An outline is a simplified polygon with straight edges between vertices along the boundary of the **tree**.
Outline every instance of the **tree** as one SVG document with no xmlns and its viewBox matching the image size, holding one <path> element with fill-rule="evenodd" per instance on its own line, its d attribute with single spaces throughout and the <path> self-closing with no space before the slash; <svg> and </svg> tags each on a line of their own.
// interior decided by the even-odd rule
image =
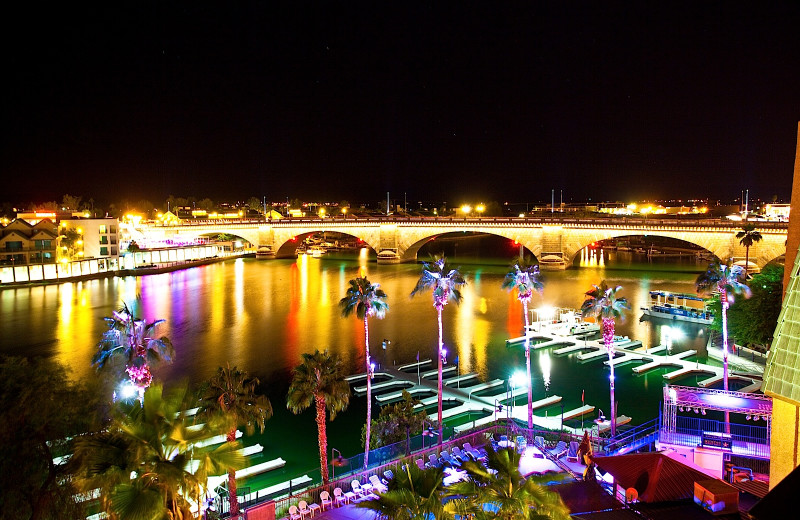
<svg viewBox="0 0 800 520">
<path fill-rule="evenodd" d="M 76 255 L 76 249 L 82 239 L 82 234 L 75 228 L 62 228 L 63 232 L 59 237 L 59 243 L 62 249 L 66 251 L 65 257 L 71 261 Z"/>
<path fill-rule="evenodd" d="M 244 424 L 248 434 L 252 434 L 257 426 L 262 434 L 266 422 L 273 414 L 272 406 L 269 400 L 264 396 L 256 393 L 256 388 L 259 383 L 258 378 L 250 378 L 248 374 L 228 364 L 225 368 L 219 367 L 216 374 L 208 381 L 201 394 L 201 414 L 207 421 L 220 420 L 226 430 L 226 440 L 231 443 L 236 441 L 236 429 L 240 424 Z M 239 513 L 235 468 L 231 467 L 227 469 L 228 477 L 228 487 L 230 506 L 230 515 L 235 518 Z"/>
<path fill-rule="evenodd" d="M 367 429 L 365 446 L 364 467 L 368 466 L 369 447 L 371 422 L 371 381 L 373 377 L 373 370 L 370 357 L 369 344 L 369 332 L 368 317 L 375 317 L 382 320 L 389 308 L 386 300 L 387 296 L 378 284 L 371 284 L 365 275 L 351 280 L 346 296 L 340 300 L 339 304 L 343 318 L 354 314 L 359 319 L 364 321 L 365 359 L 367 378 L 366 384 L 367 390 Z"/>
<path fill-rule="evenodd" d="M 127 250 L 128 252 L 132 252 L 133 253 L 141 251 L 141 248 L 135 240 L 131 240 L 128 245 Z"/>
<path fill-rule="evenodd" d="M 459 288 L 467 283 L 457 268 L 453 269 L 448 265 L 444 256 L 436 256 L 433 262 L 423 262 L 422 274 L 411 294 L 412 297 L 429 289 L 432 290 L 434 306 L 437 310 L 438 322 L 438 411 L 439 443 L 443 441 L 443 416 L 442 393 L 443 389 L 442 372 L 445 353 L 443 341 L 442 326 L 442 311 L 444 307 L 451 299 L 458 305 L 462 298 Z"/>
<path fill-rule="evenodd" d="M 170 340 L 165 336 L 158 338 L 150 337 L 156 327 L 165 320 L 161 319 L 148 323 L 144 320 L 136 318 L 126 302 L 120 310 L 112 312 L 112 318 L 104 317 L 109 327 L 98 344 L 98 350 L 92 359 L 92 365 L 102 370 L 109 364 L 115 364 L 122 360 L 131 383 L 137 388 L 140 396 L 152 381 L 151 365 L 162 362 L 171 362 L 174 355 L 174 348 Z"/>
<path fill-rule="evenodd" d="M 729 325 L 730 333 L 739 343 L 754 344 L 768 347 L 771 343 L 781 309 L 782 299 L 782 283 L 784 268 L 778 265 L 768 265 L 758 274 L 754 275 L 748 284 L 751 290 L 751 297 L 736 301 L 730 308 Z"/>
<path fill-rule="evenodd" d="M 528 396 L 528 428 L 533 429 L 532 387 L 531 380 L 530 349 L 530 341 L 528 335 L 529 319 L 528 306 L 534 290 L 541 292 L 544 286 L 540 280 L 539 266 L 531 262 L 530 258 L 521 258 L 511 265 L 511 269 L 505 276 L 502 287 L 508 290 L 517 290 L 519 301 L 523 304 L 524 320 L 525 350 Z"/>
<path fill-rule="evenodd" d="M 303 362 L 295 368 L 287 397 L 287 406 L 293 413 L 298 414 L 310 407 L 313 400 L 315 406 L 321 473 L 324 485 L 329 482 L 327 455 L 326 410 L 330 415 L 330 419 L 334 420 L 338 412 L 345 410 L 349 406 L 350 390 L 349 385 L 345 379 L 343 365 L 341 359 L 338 355 L 329 355 L 326 351 L 321 354 L 318 350 L 313 354 L 302 353 Z"/>
<path fill-rule="evenodd" d="M 728 338 L 727 311 L 734 298 L 734 294 L 743 294 L 748 298 L 751 290 L 741 281 L 744 274 L 743 269 L 730 263 L 724 265 L 715 259 L 708 267 L 706 271 L 698 276 L 695 283 L 698 294 L 707 295 L 717 291 L 720 297 L 721 305 L 723 348 L 723 380 L 724 390 L 728 391 Z M 729 430 L 729 412 L 725 411 L 726 432 Z"/>
<path fill-rule="evenodd" d="M 444 483 L 444 468 L 432 468 L 421 470 L 414 464 L 406 464 L 401 471 L 397 471 L 394 477 L 388 481 L 387 493 L 378 493 L 378 498 L 356 503 L 356 507 L 368 509 L 374 511 L 380 519 L 403 520 L 426 520 L 430 519 L 449 520 L 454 516 L 443 506 Z"/>
<path fill-rule="evenodd" d="M 614 348 L 613 344 L 616 319 L 624 317 L 623 311 L 631 309 L 625 298 L 617 297 L 617 292 L 621 290 L 621 286 L 610 288 L 603 279 L 600 285 L 593 285 L 591 290 L 585 293 L 585 299 L 581 307 L 583 317 L 591 316 L 602 321 L 602 328 L 603 342 L 608 354 L 610 373 L 609 381 L 611 408 L 611 433 L 612 437 L 616 435 L 616 422 L 617 414 L 615 396 L 615 383 L 613 359 L 614 355 Z"/>
<path fill-rule="evenodd" d="M 402 401 L 382 407 L 378 418 L 372 422 L 370 445 L 376 448 L 403 441 L 407 442 L 406 452 L 410 451 L 408 444 L 411 435 L 422 431 L 427 421 L 427 413 L 423 410 L 415 410 L 415 406 L 419 405 L 420 401 L 412 396 L 407 390 L 402 390 Z M 362 432 L 362 437 L 366 437 L 366 424 Z"/>
<path fill-rule="evenodd" d="M 570 519 L 569 510 L 557 493 L 550 491 L 533 477 L 524 480 L 519 470 L 520 454 L 511 448 L 494 451 L 491 446 L 487 446 L 487 460 L 485 464 L 473 461 L 465 461 L 461 468 L 467 471 L 469 478 L 451 485 L 446 492 L 446 496 L 458 497 L 448 504 L 453 511 L 461 515 L 472 515 L 479 520 L 494 518 L 509 520 L 549 519 L 554 520 L 566 520 Z"/>
<path fill-rule="evenodd" d="M 746 250 L 746 255 L 744 273 L 744 278 L 746 281 L 749 267 L 749 250 L 752 245 L 762 240 L 762 236 L 759 232 L 755 230 L 755 224 L 750 223 L 746 223 L 742 226 L 742 230 L 737 233 L 736 237 L 741 245 L 745 246 Z"/>
<path fill-rule="evenodd" d="M 186 411 L 195 404 L 185 386 L 177 388 L 165 394 L 160 384 L 154 384 L 145 391 L 141 402 L 118 401 L 115 415 L 109 428 L 82 436 L 76 441 L 74 459 L 79 468 L 75 479 L 76 485 L 86 493 L 99 488 L 102 509 L 114 519 L 120 520 L 196 518 L 191 511 L 192 503 L 198 503 L 205 494 L 209 475 L 223 474 L 229 467 L 240 468 L 243 463 L 239 442 L 227 442 L 216 448 L 210 447 L 204 448 L 200 442 L 222 431 L 208 424 L 201 428 L 194 427 Z"/>
<path fill-rule="evenodd" d="M 255 197 L 251 197 L 246 201 L 246 206 L 252 211 L 260 213 L 264 213 L 264 208 L 261 199 Z"/>
<path fill-rule="evenodd" d="M 75 439 L 83 432 L 101 427 L 99 391 L 82 382 L 71 382 L 64 366 L 45 358 L 0 357 L 0 446 L 4 446 L 0 460 L 0 502 L 5 513 L 15 518 L 69 520 L 86 517 L 85 504 L 74 499 L 77 491 L 72 478 L 73 468 L 62 456 L 72 453 Z"/>
<path fill-rule="evenodd" d="M 61 207 L 66 210 L 70 210 L 77 211 L 81 208 L 81 201 L 82 197 L 78 196 L 74 196 L 67 194 L 65 194 L 62 199 Z"/>
</svg>

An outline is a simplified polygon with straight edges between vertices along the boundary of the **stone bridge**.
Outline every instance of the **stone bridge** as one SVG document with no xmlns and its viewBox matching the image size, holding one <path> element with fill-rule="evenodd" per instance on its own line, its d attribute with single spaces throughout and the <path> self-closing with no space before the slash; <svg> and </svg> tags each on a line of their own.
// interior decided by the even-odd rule
<svg viewBox="0 0 800 520">
<path fill-rule="evenodd" d="M 493 218 L 401 217 L 349 218 L 290 218 L 268 221 L 263 220 L 185 221 L 179 225 L 147 224 L 140 228 L 146 238 L 157 240 L 172 239 L 189 240 L 220 233 L 236 235 L 259 247 L 260 251 L 273 258 L 291 258 L 304 238 L 312 233 L 337 232 L 356 237 L 378 253 L 378 263 L 414 262 L 422 245 L 445 233 L 464 232 L 493 234 L 516 241 L 537 258 L 543 269 L 562 269 L 570 265 L 582 249 L 597 241 L 624 236 L 658 236 L 678 239 L 704 248 L 722 260 L 732 259 L 744 263 L 745 249 L 734 236 L 741 230 L 742 223 L 723 219 L 701 219 L 682 216 L 669 218 L 596 217 L 590 218 L 569 217 Z M 750 263 L 759 268 L 785 254 L 788 224 L 779 222 L 753 222 L 764 239 L 750 247 Z"/>
</svg>

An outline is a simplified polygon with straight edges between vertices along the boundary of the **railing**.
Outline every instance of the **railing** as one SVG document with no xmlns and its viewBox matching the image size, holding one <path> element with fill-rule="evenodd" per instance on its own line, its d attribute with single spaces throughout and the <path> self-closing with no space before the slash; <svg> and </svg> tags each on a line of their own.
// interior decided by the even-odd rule
<svg viewBox="0 0 800 520">
<path fill-rule="evenodd" d="M 317 217 L 286 217 L 277 220 L 257 219 L 243 219 L 205 220 L 185 219 L 179 225 L 161 224 L 153 221 L 144 225 L 163 227 L 258 224 L 268 223 L 275 226 L 290 226 L 306 224 L 318 224 L 340 225 L 344 223 L 359 224 L 394 223 L 436 223 L 441 224 L 454 223 L 520 225 L 541 224 L 572 225 L 596 225 L 669 226 L 690 227 L 695 226 L 723 228 L 739 230 L 743 223 L 726 219 L 676 216 L 672 218 L 655 218 L 620 216 L 604 216 L 596 215 L 584 218 L 572 216 L 486 217 L 461 217 L 457 216 L 447 217 L 438 216 L 434 217 L 399 217 L 395 216 L 385 217 L 366 216 L 356 217 L 350 215 L 345 218 L 339 216 L 323 218 Z M 788 229 L 788 222 L 753 221 L 757 228 L 781 230 Z"/>
<path fill-rule="evenodd" d="M 621 452 L 630 452 L 657 439 L 660 426 L 660 421 L 658 417 L 645 423 L 619 433 L 616 437 L 610 439 L 603 445 L 603 451 L 608 455 L 618 454 Z"/>
<path fill-rule="evenodd" d="M 674 431 L 669 431 L 663 427 L 659 433 L 659 440 L 673 444 L 694 447 L 701 443 L 701 439 L 704 432 L 726 433 L 726 422 L 692 417 L 677 416 Z M 737 454 L 766 459 L 770 458 L 770 448 L 769 429 L 766 427 L 733 423 L 729 423 L 731 439 L 733 443 L 733 449 Z"/>
</svg>

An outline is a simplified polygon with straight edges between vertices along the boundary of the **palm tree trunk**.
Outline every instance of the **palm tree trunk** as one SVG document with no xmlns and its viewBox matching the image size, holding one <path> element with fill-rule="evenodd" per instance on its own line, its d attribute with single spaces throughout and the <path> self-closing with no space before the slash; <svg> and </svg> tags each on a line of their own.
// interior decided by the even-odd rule
<svg viewBox="0 0 800 520">
<path fill-rule="evenodd" d="M 371 381 L 372 379 L 371 362 L 369 350 L 369 334 L 368 319 L 366 314 L 364 318 L 365 338 L 365 352 L 367 376 L 367 394 L 367 412 L 366 435 L 365 443 L 364 466 L 365 470 L 368 466 L 368 461 L 370 446 L 371 424 Z"/>
<path fill-rule="evenodd" d="M 604 346 L 607 350 L 609 360 L 610 372 L 609 380 L 611 417 L 610 422 L 612 438 L 616 435 L 616 417 L 615 386 L 615 381 L 613 359 L 613 341 L 615 329 L 614 318 L 603 318 L 602 321 Z"/>
<path fill-rule="evenodd" d="M 228 490 L 229 496 L 230 518 L 236 518 L 239 513 L 239 506 L 237 494 L 237 486 L 236 482 L 235 471 L 233 468 L 228 468 Z M 227 442 L 236 442 L 236 428 L 232 428 L 226 435 Z"/>
<path fill-rule="evenodd" d="M 443 385 L 443 362 L 442 358 L 443 346 L 442 319 L 442 307 L 437 305 L 438 319 L 438 404 L 437 408 L 438 412 L 439 432 L 439 444 L 441 444 L 443 440 L 443 401 L 442 397 Z"/>
<path fill-rule="evenodd" d="M 533 423 L 532 392 L 531 365 L 530 360 L 530 340 L 528 336 L 529 319 L 528 316 L 528 308 L 527 301 L 523 300 L 523 304 L 525 328 L 524 332 L 525 336 L 525 345 L 526 367 L 527 377 L 526 381 L 528 389 L 528 401 L 527 405 L 528 419 L 528 429 L 533 429 Z"/>
<path fill-rule="evenodd" d="M 316 415 L 316 419 L 318 431 L 318 441 L 320 453 L 320 466 L 323 485 L 327 485 L 329 482 L 329 474 L 327 454 L 326 416 L 326 406 L 325 399 L 320 394 L 315 395 Z"/>
<path fill-rule="evenodd" d="M 726 392 L 729 388 L 728 383 L 728 342 L 727 319 L 728 300 L 727 299 L 727 291 L 723 288 L 720 292 L 722 315 L 723 352 L 723 388 Z M 724 411 L 725 428 L 725 432 L 730 434 L 730 418 L 729 411 Z"/>
<path fill-rule="evenodd" d="M 745 270 L 744 277 L 745 283 L 747 280 L 748 271 L 749 265 L 749 250 L 750 246 L 748 244 L 746 247 L 746 253 Z"/>
</svg>

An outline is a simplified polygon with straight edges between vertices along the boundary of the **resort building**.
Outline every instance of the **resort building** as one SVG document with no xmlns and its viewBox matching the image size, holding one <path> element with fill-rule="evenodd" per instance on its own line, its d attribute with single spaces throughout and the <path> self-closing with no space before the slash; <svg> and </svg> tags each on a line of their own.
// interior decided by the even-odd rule
<svg viewBox="0 0 800 520">
<path fill-rule="evenodd" d="M 56 256 L 56 248 L 58 236 L 56 225 L 49 220 L 40 220 L 34 225 L 22 219 L 16 219 L 7 225 L 0 227 L 0 262 L 4 265 L 18 266 L 33 264 L 50 264 L 55 262 Z"/>
<path fill-rule="evenodd" d="M 59 226 L 61 236 L 60 253 L 62 260 L 70 261 L 92 259 L 97 259 L 101 270 L 117 268 L 119 257 L 119 220 L 114 218 L 73 218 L 61 220 Z"/>
</svg>

